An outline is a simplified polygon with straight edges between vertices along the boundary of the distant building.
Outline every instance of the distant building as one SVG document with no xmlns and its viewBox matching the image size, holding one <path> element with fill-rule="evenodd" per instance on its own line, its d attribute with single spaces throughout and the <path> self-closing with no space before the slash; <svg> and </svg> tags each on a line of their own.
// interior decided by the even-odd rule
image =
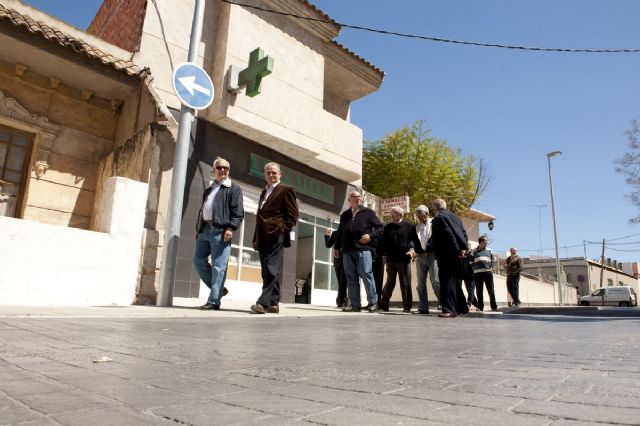
<svg viewBox="0 0 640 426">
<path fill-rule="evenodd" d="M 575 287 L 578 291 L 579 295 L 585 295 L 590 293 L 601 286 L 605 287 L 610 286 L 632 286 L 638 293 L 637 263 L 636 266 L 636 274 L 625 272 L 624 264 L 609 260 L 605 262 L 604 266 L 599 262 L 581 257 L 575 257 L 573 258 L 561 258 L 560 260 L 562 271 L 565 276 L 563 282 L 570 286 Z M 529 276 L 538 277 L 549 280 L 556 281 L 557 277 L 556 262 L 554 258 L 537 259 L 523 258 L 523 273 Z M 627 270 L 632 271 L 631 266 Z"/>
</svg>

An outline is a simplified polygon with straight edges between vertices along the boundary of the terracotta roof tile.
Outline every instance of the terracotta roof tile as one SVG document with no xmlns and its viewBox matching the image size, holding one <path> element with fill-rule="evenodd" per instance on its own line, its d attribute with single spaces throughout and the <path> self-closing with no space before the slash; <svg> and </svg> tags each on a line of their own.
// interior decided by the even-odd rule
<svg viewBox="0 0 640 426">
<path fill-rule="evenodd" d="M 131 61 L 117 58 L 110 54 L 104 52 L 98 48 L 74 37 L 70 36 L 59 30 L 37 21 L 29 16 L 21 14 L 13 9 L 9 9 L 0 4 L 0 22 L 4 21 L 26 30 L 34 34 L 39 34 L 45 39 L 55 42 L 64 47 L 69 48 L 80 54 L 92 59 L 100 62 L 105 65 L 110 66 L 119 71 L 122 71 L 131 76 L 134 76 L 142 79 L 147 76 L 149 72 L 147 68 L 142 69 Z"/>
<path fill-rule="evenodd" d="M 336 21 L 323 11 L 308 1 L 306 0 L 298 0 L 302 3 L 306 5 L 321 15 L 322 15 L 323 19 L 332 23 L 336 25 L 339 25 Z"/>
<path fill-rule="evenodd" d="M 360 61 L 378 73 L 381 77 L 385 77 L 385 72 L 368 61 L 356 53 L 347 48 L 334 40 L 330 42 L 335 45 L 347 53 Z"/>
</svg>

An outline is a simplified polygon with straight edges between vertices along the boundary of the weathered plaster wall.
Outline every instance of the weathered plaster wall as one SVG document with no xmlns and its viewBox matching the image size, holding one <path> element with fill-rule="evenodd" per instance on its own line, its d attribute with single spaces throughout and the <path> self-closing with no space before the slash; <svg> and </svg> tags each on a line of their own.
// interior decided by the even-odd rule
<svg viewBox="0 0 640 426">
<path fill-rule="evenodd" d="M 105 196 L 101 210 L 105 214 L 97 232 L 4 217 L 0 217 L 0 269 L 0 284 L 1 304 L 42 305 L 93 305 L 130 304 L 133 299 L 139 271 L 138 264 L 142 228 L 145 212 L 146 184 L 123 178 L 110 178 L 105 184 Z"/>
</svg>

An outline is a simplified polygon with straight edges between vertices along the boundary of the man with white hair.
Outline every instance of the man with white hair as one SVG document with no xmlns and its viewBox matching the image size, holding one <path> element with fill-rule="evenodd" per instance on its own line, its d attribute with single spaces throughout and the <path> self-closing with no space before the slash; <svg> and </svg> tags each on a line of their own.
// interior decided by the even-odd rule
<svg viewBox="0 0 640 426">
<path fill-rule="evenodd" d="M 430 210 L 424 205 L 419 205 L 415 210 L 416 225 L 412 229 L 411 238 L 414 245 L 414 251 L 412 255 L 416 261 L 417 281 L 417 291 L 419 299 L 419 308 L 417 313 L 422 314 L 429 314 L 429 304 L 427 286 L 427 276 L 431 281 L 432 288 L 439 302 L 440 299 L 440 283 L 438 277 L 438 268 L 436 259 L 431 242 L 432 227 L 431 220 L 428 215 Z"/>
<path fill-rule="evenodd" d="M 193 258 L 193 264 L 201 279 L 210 290 L 209 296 L 206 303 L 199 308 L 203 310 L 220 310 L 221 299 L 224 294 L 224 286 L 229 257 L 231 252 L 231 242 L 234 232 L 238 230 L 244 218 L 243 199 L 242 191 L 239 185 L 231 181 L 229 176 L 230 170 L 230 164 L 226 159 L 217 157 L 212 166 L 213 183 L 204 191 L 202 207 L 198 215 L 196 227 L 196 246 Z"/>
<path fill-rule="evenodd" d="M 410 236 L 413 228 L 411 224 L 403 220 L 404 215 L 404 211 L 399 205 L 391 208 L 391 222 L 385 225 L 383 232 L 381 244 L 378 246 L 382 253 L 387 273 L 387 280 L 382 292 L 379 304 L 380 309 L 384 311 L 389 311 L 389 302 L 395 288 L 396 282 L 396 275 L 399 279 L 404 313 L 410 313 L 412 306 L 411 272 L 410 265 L 411 259 L 414 252 L 413 243 Z"/>
<path fill-rule="evenodd" d="M 436 199 L 433 203 L 433 207 L 436 213 L 432 221 L 432 241 L 438 262 L 441 291 L 441 298 L 442 312 L 439 317 L 449 318 L 468 313 L 469 309 L 462 288 L 462 269 L 469 247 L 468 238 L 461 219 L 456 214 L 446 209 L 446 202 L 442 199 Z"/>
<path fill-rule="evenodd" d="M 350 207 L 341 214 L 339 227 L 337 231 L 340 236 L 339 240 L 334 244 L 334 249 L 342 253 L 343 263 L 348 283 L 348 295 L 351 306 L 343 308 L 342 312 L 361 312 L 362 308 L 360 296 L 360 287 L 359 278 L 362 278 L 367 296 L 368 301 L 367 312 L 378 312 L 378 297 L 375 286 L 372 270 L 372 250 L 382 230 L 383 226 L 373 210 L 363 205 L 362 195 L 357 191 L 350 191 L 348 199 Z"/>
</svg>

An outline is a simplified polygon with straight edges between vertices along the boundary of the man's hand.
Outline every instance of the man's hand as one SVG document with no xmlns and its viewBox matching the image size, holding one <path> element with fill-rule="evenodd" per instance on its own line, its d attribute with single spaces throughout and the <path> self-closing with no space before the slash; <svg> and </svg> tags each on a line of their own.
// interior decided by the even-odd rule
<svg viewBox="0 0 640 426">
<path fill-rule="evenodd" d="M 341 250 L 339 249 L 334 249 L 333 252 L 333 257 L 336 258 L 340 258 L 341 254 Z"/>
<path fill-rule="evenodd" d="M 405 254 L 410 256 L 413 261 L 417 255 L 414 249 L 412 248 L 410 248 Z"/>
<path fill-rule="evenodd" d="M 230 229 L 226 229 L 223 236 L 224 241 L 227 242 L 231 241 L 231 240 L 233 236 L 233 231 Z"/>
<path fill-rule="evenodd" d="M 363 234 L 359 241 L 360 244 L 369 244 L 369 243 L 371 240 L 371 238 L 369 234 Z"/>
<path fill-rule="evenodd" d="M 325 231 L 325 235 L 330 236 L 332 233 L 333 232 L 332 229 L 328 228 Z"/>
<path fill-rule="evenodd" d="M 461 258 L 467 257 L 466 256 L 467 253 L 466 250 L 461 250 L 458 257 Z"/>
</svg>

